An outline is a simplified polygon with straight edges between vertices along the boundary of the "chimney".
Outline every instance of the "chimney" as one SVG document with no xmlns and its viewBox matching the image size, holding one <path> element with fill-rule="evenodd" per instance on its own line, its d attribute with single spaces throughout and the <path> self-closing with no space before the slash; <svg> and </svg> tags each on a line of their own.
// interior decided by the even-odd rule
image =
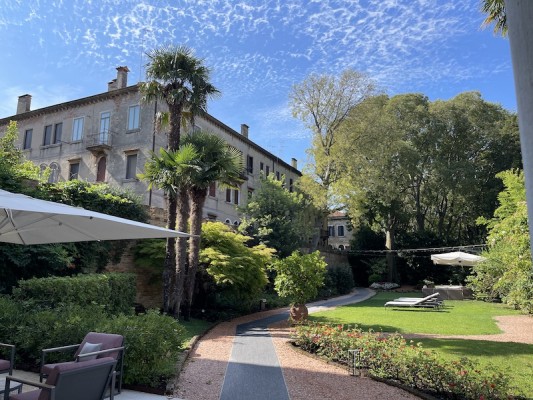
<svg viewBox="0 0 533 400">
<path fill-rule="evenodd" d="M 20 114 L 22 113 L 29 112 L 30 110 L 31 104 L 31 100 L 32 96 L 28 94 L 26 94 L 18 97 L 18 101 L 16 114 Z"/>
<path fill-rule="evenodd" d="M 247 138 L 248 138 L 248 134 L 249 126 L 245 124 L 241 124 L 241 135 Z"/>
<path fill-rule="evenodd" d="M 115 79 L 111 80 L 113 81 L 108 82 L 108 91 L 112 91 L 117 89 L 117 80 Z"/>
<path fill-rule="evenodd" d="M 295 158 L 291 158 L 291 166 L 295 169 L 297 169 L 297 160 Z"/>
<path fill-rule="evenodd" d="M 116 68 L 117 70 L 117 76 L 116 83 L 117 89 L 121 89 L 127 87 L 127 78 L 129 70 L 127 66 L 120 66 Z"/>
</svg>

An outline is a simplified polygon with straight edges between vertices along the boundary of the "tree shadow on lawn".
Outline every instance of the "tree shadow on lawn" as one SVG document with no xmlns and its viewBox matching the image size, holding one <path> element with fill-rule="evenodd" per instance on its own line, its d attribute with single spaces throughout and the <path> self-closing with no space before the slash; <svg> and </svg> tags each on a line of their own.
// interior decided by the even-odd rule
<svg viewBox="0 0 533 400">
<path fill-rule="evenodd" d="M 482 357 L 489 356 L 499 356 L 504 357 L 514 355 L 528 355 L 533 356 L 533 345 L 521 343 L 487 341 L 483 340 L 447 339 L 439 338 L 431 339 L 417 338 L 416 341 L 421 342 L 424 348 L 431 349 L 448 353 L 453 353 L 459 357 L 464 356 L 478 356 Z"/>
</svg>

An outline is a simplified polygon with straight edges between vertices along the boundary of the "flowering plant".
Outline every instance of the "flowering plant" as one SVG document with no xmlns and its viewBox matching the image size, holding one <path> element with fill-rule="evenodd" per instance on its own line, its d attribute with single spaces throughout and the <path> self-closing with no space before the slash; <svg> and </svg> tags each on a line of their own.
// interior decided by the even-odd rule
<svg viewBox="0 0 533 400">
<path fill-rule="evenodd" d="M 394 289 L 400 287 L 400 285 L 396 283 L 390 282 L 375 282 L 370 285 L 370 288 L 378 290 L 389 290 Z"/>
<path fill-rule="evenodd" d="M 475 363 L 465 358 L 452 362 L 443 360 L 433 351 L 424 350 L 420 343 L 408 342 L 398 333 L 392 334 L 376 333 L 371 331 L 363 332 L 360 328 L 341 325 L 331 325 L 313 323 L 298 325 L 293 332 L 294 343 L 304 350 L 323 356 L 330 360 L 349 365 L 349 349 L 358 349 L 359 365 L 368 370 L 370 375 L 399 382 L 410 387 L 429 393 L 440 398 L 455 398 L 476 400 L 503 399 L 512 397 L 509 379 L 505 374 L 491 372 L 491 368 L 484 368 L 483 372 Z"/>
</svg>

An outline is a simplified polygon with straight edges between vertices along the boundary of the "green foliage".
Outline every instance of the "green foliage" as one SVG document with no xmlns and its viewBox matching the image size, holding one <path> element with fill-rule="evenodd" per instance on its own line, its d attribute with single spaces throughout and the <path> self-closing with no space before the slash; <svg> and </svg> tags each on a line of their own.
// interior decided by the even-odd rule
<svg viewBox="0 0 533 400">
<path fill-rule="evenodd" d="M 302 304 L 316 297 L 318 293 L 318 289 L 323 285 L 326 265 L 324 260 L 319 251 L 304 255 L 298 252 L 294 252 L 288 257 L 276 261 L 270 268 L 276 272 L 274 284 L 275 290 L 280 296 L 289 298 L 293 304 L 297 305 Z"/>
<path fill-rule="evenodd" d="M 501 372 L 492 372 L 493 368 L 481 368 L 474 362 L 465 358 L 451 362 L 441 360 L 435 352 L 424 350 L 420 344 L 409 343 L 399 334 L 384 336 L 371 332 L 364 332 L 357 327 L 353 328 L 337 325 L 310 324 L 297 326 L 293 337 L 296 344 L 305 350 L 345 364 L 349 364 L 348 349 L 359 349 L 359 366 L 368 370 L 370 374 L 381 378 L 393 380 L 438 397 L 469 399 L 498 399 L 509 398 L 513 394 L 509 384 L 510 378 Z"/>
<path fill-rule="evenodd" d="M 267 284 L 266 268 L 271 262 L 274 250 L 263 245 L 250 247 L 246 245 L 252 238 L 234 232 L 227 226 L 219 222 L 207 222 L 202 225 L 202 248 L 200 252 L 200 262 L 205 265 L 207 272 L 218 286 L 224 290 L 229 290 L 241 303 L 248 304 L 258 296 Z"/>
<path fill-rule="evenodd" d="M 487 226 L 489 230 L 488 241 L 489 248 L 483 255 L 487 260 L 473 267 L 473 275 L 468 278 L 469 284 L 478 296 L 490 300 L 501 298 L 503 302 L 529 313 L 533 313 L 533 277 L 531 273 L 532 268 L 524 176 L 523 171 L 506 171 L 497 175 L 503 181 L 505 188 L 498 197 L 500 204 L 491 220 L 481 218 L 479 222 Z"/>
<path fill-rule="evenodd" d="M 240 208 L 242 215 L 239 231 L 254 238 L 259 242 L 275 249 L 280 257 L 286 257 L 299 248 L 306 239 L 309 228 L 305 221 L 305 215 L 308 211 L 303 195 L 295 192 L 290 192 L 283 186 L 284 178 L 278 181 L 273 174 L 269 176 L 261 178 L 259 187 L 255 191 L 245 207 Z"/>
<path fill-rule="evenodd" d="M 352 269 L 349 265 L 336 265 L 326 267 L 326 272 L 324 280 L 324 285 L 320 291 L 320 296 L 327 297 L 338 295 L 343 295 L 349 293 L 354 287 L 354 281 Z"/>
<path fill-rule="evenodd" d="M 73 277 L 54 277 L 24 280 L 19 282 L 19 287 L 13 290 L 13 298 L 20 302 L 28 301 L 42 309 L 62 307 L 68 305 L 81 306 L 93 305 L 112 315 L 121 313 L 132 314 L 136 292 L 136 279 L 135 274 L 111 273 L 105 274 L 80 275 Z"/>
<path fill-rule="evenodd" d="M 40 170 L 32 162 L 25 160 L 23 153 L 16 145 L 18 138 L 18 133 L 16 121 L 11 121 L 5 133 L 0 136 L 0 188 L 10 191 L 19 191 L 22 187 L 22 181 L 26 179 L 35 180 L 39 180 Z"/>
<path fill-rule="evenodd" d="M 157 311 L 152 310 L 137 316 L 129 316 L 121 315 L 99 324 L 98 330 L 102 332 L 122 334 L 125 338 L 124 384 L 138 384 L 156 387 L 175 376 L 178 357 L 182 350 L 182 345 L 185 335 L 185 329 L 172 317 L 161 315 Z"/>
</svg>

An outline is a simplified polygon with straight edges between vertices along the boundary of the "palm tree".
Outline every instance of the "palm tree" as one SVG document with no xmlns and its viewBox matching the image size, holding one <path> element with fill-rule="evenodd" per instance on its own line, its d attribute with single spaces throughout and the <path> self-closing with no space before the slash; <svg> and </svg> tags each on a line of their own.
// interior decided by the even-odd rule
<svg viewBox="0 0 533 400">
<path fill-rule="evenodd" d="M 187 190 L 190 201 L 190 218 L 191 234 L 195 235 L 189 239 L 189 264 L 185 287 L 185 318 L 189 319 L 195 284 L 195 279 L 199 263 L 200 239 L 203 209 L 210 185 L 216 182 L 223 187 L 232 188 L 238 188 L 243 181 L 242 177 L 244 166 L 241 152 L 228 144 L 220 137 L 212 133 L 201 131 L 185 137 L 182 141 L 184 145 L 191 146 L 196 150 L 198 157 L 194 162 L 195 168 L 187 169 L 192 175 L 186 180 L 191 183 Z"/>
<path fill-rule="evenodd" d="M 167 149 L 172 152 L 178 150 L 180 145 L 181 125 L 183 121 L 184 109 L 188 109 L 190 117 L 206 111 L 208 99 L 220 93 L 209 81 L 211 71 L 203 64 L 203 60 L 195 57 L 189 48 L 182 46 L 166 46 L 154 50 L 147 54 L 149 61 L 146 67 L 147 81 L 140 86 L 144 102 L 163 100 L 168 107 L 169 115 L 169 128 Z M 163 273 L 164 287 L 170 288 L 171 271 L 175 270 L 175 276 L 180 275 L 180 269 L 185 269 L 187 238 L 179 238 L 176 242 L 175 238 L 168 238 L 166 244 L 165 264 Z M 168 228 L 186 231 L 187 227 L 187 208 L 186 191 L 176 191 L 165 192 L 165 196 L 168 224 Z M 169 292 L 164 290 L 164 308 L 169 306 Z"/>
<path fill-rule="evenodd" d="M 174 199 L 175 204 L 180 204 L 180 212 L 187 214 L 189 213 L 188 200 L 184 202 L 179 201 L 183 196 L 179 194 L 186 193 L 186 188 L 189 184 L 185 179 L 192 174 L 186 170 L 195 167 L 191 164 L 198 156 L 195 149 L 191 145 L 181 146 L 180 151 L 167 151 L 161 147 L 159 157 L 154 153 L 145 165 L 145 173 L 138 176 L 149 183 L 149 188 L 156 187 L 163 190 L 169 198 Z M 164 312 L 173 314 L 177 312 L 173 306 L 176 302 L 175 299 L 176 287 L 181 279 L 181 288 L 183 288 L 183 281 L 181 277 L 185 275 L 186 263 L 178 264 L 176 269 L 174 269 L 174 263 L 169 261 L 175 261 L 175 250 L 174 246 L 168 246 L 168 239 L 165 257 L 165 263 L 163 273 L 163 308 Z M 176 221 L 176 206 L 169 209 L 168 219 Z"/>
<path fill-rule="evenodd" d="M 483 27 L 494 23 L 494 33 L 502 32 L 501 33 L 504 37 L 507 33 L 507 19 L 505 7 L 504 0 L 483 0 L 482 11 L 488 15 L 483 22 Z"/>
</svg>

